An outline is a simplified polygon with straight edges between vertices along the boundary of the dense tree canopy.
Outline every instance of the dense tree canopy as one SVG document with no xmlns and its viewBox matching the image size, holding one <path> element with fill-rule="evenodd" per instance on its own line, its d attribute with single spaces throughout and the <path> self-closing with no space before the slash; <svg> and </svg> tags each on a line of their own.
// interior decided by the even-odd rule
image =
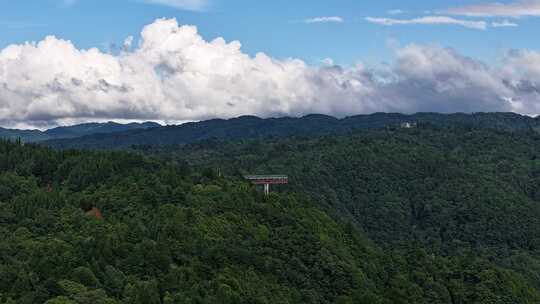
<svg viewBox="0 0 540 304">
<path fill-rule="evenodd" d="M 540 303 L 539 215 L 538 164 L 536 159 L 540 142 L 535 135 L 498 133 L 493 131 L 419 129 L 372 131 L 334 137 L 235 142 L 210 142 L 189 146 L 147 151 L 143 153 L 59 151 L 22 143 L 0 142 L 0 303 L 383 303 Z M 292 183 L 267 197 L 242 180 L 241 174 L 248 173 L 289 173 Z M 104 219 L 97 218 L 91 208 L 99 210 Z"/>
<path fill-rule="evenodd" d="M 239 142 L 223 142 L 209 141 L 188 146 L 152 150 L 156 154 L 203 166 L 218 167 L 229 174 L 239 176 L 246 173 L 276 173 L 289 175 L 291 183 L 285 190 L 305 193 L 316 204 L 337 220 L 349 222 L 386 250 L 400 250 L 410 247 L 412 243 L 434 256 L 449 257 L 474 255 L 498 266 L 514 270 L 524 276 L 536 288 L 540 288 L 540 159 L 540 137 L 534 132 L 511 133 L 482 129 L 443 129 L 423 126 L 415 129 L 390 129 L 356 132 L 341 136 L 328 136 L 316 138 L 302 138 L 251 140 Z"/>
</svg>

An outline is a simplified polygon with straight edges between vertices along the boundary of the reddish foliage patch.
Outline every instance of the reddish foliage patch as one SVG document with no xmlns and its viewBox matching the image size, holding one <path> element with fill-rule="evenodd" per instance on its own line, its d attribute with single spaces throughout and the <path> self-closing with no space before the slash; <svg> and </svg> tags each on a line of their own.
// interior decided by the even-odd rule
<svg viewBox="0 0 540 304">
<path fill-rule="evenodd" d="M 95 207 L 92 208 L 92 209 L 86 212 L 86 215 L 95 217 L 95 218 L 99 220 L 103 220 L 103 216 L 100 209 Z"/>
</svg>

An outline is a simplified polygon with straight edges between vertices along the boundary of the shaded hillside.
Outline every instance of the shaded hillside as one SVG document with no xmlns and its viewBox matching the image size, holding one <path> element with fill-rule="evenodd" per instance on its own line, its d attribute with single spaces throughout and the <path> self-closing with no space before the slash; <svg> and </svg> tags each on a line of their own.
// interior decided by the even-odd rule
<svg viewBox="0 0 540 304">
<path fill-rule="evenodd" d="M 266 198 L 240 179 L 220 177 L 212 170 L 195 168 L 188 164 L 175 164 L 126 153 L 56 152 L 36 146 L 0 142 L 0 234 L 0 303 L 94 304 L 209 303 L 367 303 L 371 304 L 420 303 L 538 303 L 540 296 L 538 289 L 526 279 L 525 273 L 499 266 L 475 252 L 465 250 L 450 256 L 432 254 L 413 242 L 399 249 L 383 249 L 372 243 L 351 225 L 343 225 L 318 208 L 315 201 L 293 192 L 276 193 Z M 97 207 L 103 216 L 99 219 L 84 212 Z"/>
<path fill-rule="evenodd" d="M 159 124 L 150 122 L 142 123 L 119 124 L 112 122 L 108 122 L 106 123 L 90 123 L 64 127 L 58 127 L 44 131 L 34 130 L 28 130 L 6 129 L 0 128 L 0 138 L 3 139 L 15 140 L 19 139 L 24 142 L 39 142 L 53 139 L 68 138 L 73 138 L 85 136 L 93 134 L 103 134 L 140 129 L 149 129 L 161 126 Z"/>
<path fill-rule="evenodd" d="M 11 140 L 16 140 L 20 139 L 24 142 L 34 142 L 46 140 L 51 139 L 50 137 L 45 135 L 42 131 L 36 130 L 26 130 L 12 129 L 8 129 L 0 128 L 0 139 Z"/>
<path fill-rule="evenodd" d="M 540 289 L 540 136 L 534 133 L 511 133 L 489 130 L 419 128 L 410 130 L 377 130 L 357 132 L 350 135 L 300 139 L 249 140 L 238 142 L 225 142 L 207 141 L 203 143 L 152 150 L 156 155 L 174 160 L 218 169 L 222 172 L 236 176 L 247 174 L 289 174 L 291 184 L 287 187 L 276 187 L 287 191 L 298 191 L 306 194 L 336 218 L 353 223 L 382 247 L 396 249 L 417 241 L 424 250 L 436 255 L 453 256 L 467 250 L 501 265 L 512 268 L 526 275 L 531 283 Z"/>
<path fill-rule="evenodd" d="M 511 113 L 446 114 L 426 113 L 420 113 L 412 115 L 377 113 L 378 114 L 354 116 L 342 119 L 321 115 L 310 115 L 300 118 L 277 118 L 263 119 L 249 116 L 226 120 L 213 120 L 144 130 L 140 130 L 104 135 L 98 134 L 75 139 L 56 140 L 46 141 L 47 145 L 57 148 L 108 149 L 124 149 L 135 145 L 148 146 L 160 146 L 191 143 L 209 139 L 228 140 L 249 139 L 267 137 L 308 136 L 328 134 L 344 134 L 359 129 L 373 129 L 398 126 L 402 123 L 407 122 L 422 124 L 427 124 L 443 128 L 451 127 L 487 128 L 496 130 L 515 131 L 530 131 L 536 128 L 538 123 L 538 119 Z"/>
<path fill-rule="evenodd" d="M 95 134 L 104 134 L 134 130 L 138 130 L 143 129 L 143 130 L 161 127 L 161 125 L 151 122 L 122 124 L 111 122 L 106 123 L 92 123 L 82 124 L 66 127 L 60 127 L 48 130 L 44 132 L 47 136 L 54 138 L 72 138 L 85 136 Z"/>
</svg>

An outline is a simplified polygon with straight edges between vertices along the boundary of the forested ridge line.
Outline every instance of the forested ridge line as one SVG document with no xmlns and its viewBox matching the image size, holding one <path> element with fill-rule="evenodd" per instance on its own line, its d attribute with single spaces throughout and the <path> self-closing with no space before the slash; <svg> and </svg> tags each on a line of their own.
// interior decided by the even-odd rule
<svg viewBox="0 0 540 304">
<path fill-rule="evenodd" d="M 352 116 L 339 119 L 331 116 L 316 114 L 299 117 L 261 118 L 253 116 L 244 116 L 226 120 L 222 119 L 213 119 L 204 121 L 122 132 L 116 132 L 109 134 L 93 134 L 72 139 L 53 139 L 43 143 L 59 149 L 100 149 L 107 150 L 128 149 L 134 146 L 149 146 L 153 147 L 195 143 L 207 140 L 217 140 L 221 141 L 255 139 L 276 137 L 283 138 L 294 136 L 302 136 L 341 135 L 360 130 L 369 130 L 400 127 L 403 123 L 411 125 L 432 126 L 443 129 L 459 127 L 466 128 L 496 130 L 510 132 L 537 132 L 540 128 L 540 118 L 535 118 L 514 113 L 474 113 L 470 114 L 460 113 L 447 114 L 435 113 L 418 113 L 409 115 L 397 113 L 375 113 L 373 114 Z"/>
</svg>

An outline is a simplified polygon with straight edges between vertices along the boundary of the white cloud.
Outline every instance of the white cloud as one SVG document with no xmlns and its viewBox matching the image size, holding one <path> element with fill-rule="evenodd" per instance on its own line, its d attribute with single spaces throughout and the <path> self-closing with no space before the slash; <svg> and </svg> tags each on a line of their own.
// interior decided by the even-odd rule
<svg viewBox="0 0 540 304">
<path fill-rule="evenodd" d="M 540 0 L 523 0 L 519 1 L 515 1 L 508 3 L 500 3 L 496 2 L 484 4 L 469 5 L 467 6 L 452 8 L 446 11 L 448 13 L 458 15 L 473 17 L 511 17 L 516 18 L 528 16 L 540 16 Z"/>
<path fill-rule="evenodd" d="M 151 4 L 156 4 L 168 6 L 175 8 L 187 10 L 192 10 L 197 11 L 202 10 L 207 7 L 208 3 L 208 0 L 141 0 L 144 2 Z"/>
<path fill-rule="evenodd" d="M 85 50 L 78 49 L 70 42 L 50 36 L 39 42 L 8 46 L 0 51 L 0 126 L 26 125 L 31 126 L 51 125 L 66 122 L 121 120 L 191 121 L 217 117 L 226 118 L 250 114 L 264 117 L 286 115 L 296 116 L 311 113 L 320 113 L 341 116 L 382 111 L 396 112 L 437 111 L 443 112 L 516 111 L 523 113 L 540 113 L 540 53 L 529 51 L 512 51 L 495 67 L 461 55 L 454 50 L 433 46 L 411 45 L 397 50 L 396 61 L 384 69 L 368 69 L 362 66 L 344 67 L 334 65 L 310 66 L 298 59 L 277 60 L 261 52 L 253 57 L 242 52 L 240 42 L 227 42 L 220 38 L 206 42 L 193 26 L 179 26 L 175 19 L 159 19 L 144 28 L 137 45 L 117 55 L 105 53 L 96 48 Z"/>
<path fill-rule="evenodd" d="M 381 25 L 389 26 L 398 25 L 412 25 L 416 24 L 427 25 L 457 25 L 472 29 L 483 30 L 487 29 L 487 23 L 483 21 L 474 21 L 458 19 L 444 16 L 428 16 L 424 17 L 410 19 L 402 19 L 382 18 L 368 17 L 365 19 L 369 22 Z"/>
<path fill-rule="evenodd" d="M 497 22 L 495 21 L 491 23 L 491 26 L 496 28 L 499 27 L 518 27 L 519 25 L 517 23 L 511 22 L 507 20 L 503 20 L 505 21 Z"/>
<path fill-rule="evenodd" d="M 116 55 L 104 53 L 96 48 L 85 50 L 78 49 L 70 42 L 50 36 L 39 42 L 8 46 L 0 52 L 0 125 L 13 122 L 30 121 L 35 124 L 69 118 L 79 118 L 83 120 L 106 119 L 198 120 L 213 117 L 230 117 L 247 114 L 256 114 L 264 116 L 313 112 L 344 114 L 351 106 L 362 112 L 363 104 L 356 104 L 354 99 L 367 90 L 357 78 L 363 76 L 356 71 L 321 69 L 307 66 L 303 61 L 295 59 L 277 60 L 261 53 L 252 58 L 241 51 L 241 44 L 236 41 L 228 43 L 221 38 L 208 42 L 201 37 L 194 26 L 178 26 L 177 21 L 161 19 L 143 29 L 139 44 L 134 50 Z M 343 98 L 340 104 L 325 102 L 339 96 Z"/>
<path fill-rule="evenodd" d="M 345 20 L 341 17 L 337 16 L 327 16 L 323 17 L 318 17 L 307 19 L 304 20 L 304 23 L 312 24 L 315 23 L 343 23 L 344 21 Z"/>
<path fill-rule="evenodd" d="M 379 90 L 384 99 L 394 99 L 400 108 L 406 108 L 418 111 L 453 112 L 500 111 L 509 111 L 513 110 L 503 97 L 516 95 L 511 88 L 505 85 L 499 71 L 481 62 L 462 55 L 451 49 L 434 46 L 427 46 L 411 45 L 397 51 L 397 60 L 393 69 L 395 80 L 389 83 Z"/>
</svg>

